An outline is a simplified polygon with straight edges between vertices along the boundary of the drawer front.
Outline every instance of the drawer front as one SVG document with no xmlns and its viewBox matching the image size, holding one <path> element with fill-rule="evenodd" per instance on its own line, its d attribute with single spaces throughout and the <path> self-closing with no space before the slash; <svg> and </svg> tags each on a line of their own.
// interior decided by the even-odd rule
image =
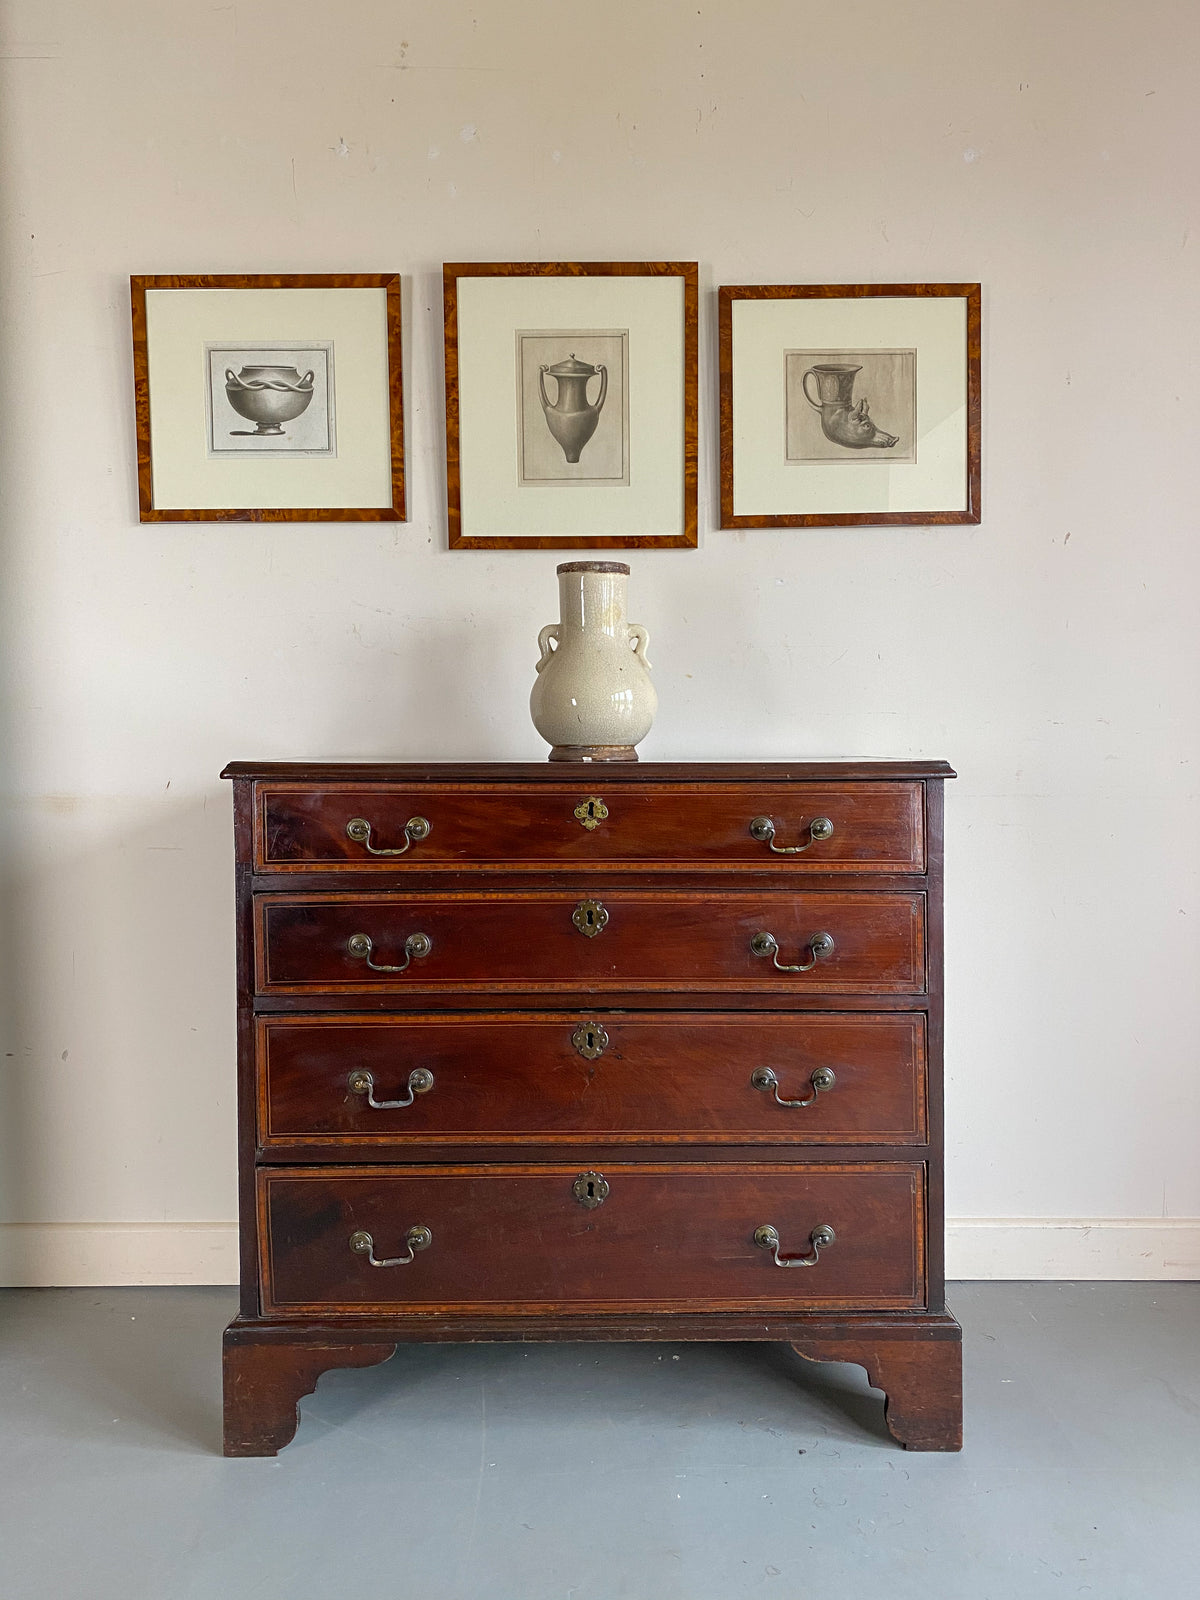
<svg viewBox="0 0 1200 1600">
<path fill-rule="evenodd" d="M 394 990 L 415 993 L 534 991 L 739 991 L 788 996 L 817 994 L 920 993 L 925 983 L 924 893 L 640 892 L 617 890 L 591 900 L 560 893 L 467 894 L 263 895 L 256 898 L 258 987 L 261 994 L 346 993 Z M 834 944 L 824 959 L 813 960 L 818 934 L 830 934 Z"/>
<path fill-rule="evenodd" d="M 589 786 L 354 785 L 333 790 L 318 786 L 260 784 L 257 790 L 255 863 L 260 871 L 456 869 L 467 865 L 487 868 L 646 867 L 670 870 L 699 865 L 780 868 L 814 872 L 923 872 L 925 861 L 923 784 L 916 782 L 768 785 L 621 785 L 600 770 Z"/>
<path fill-rule="evenodd" d="M 603 1203 L 587 1209 L 574 1195 L 581 1166 L 333 1169 L 262 1169 L 258 1175 L 265 1312 L 431 1310 L 680 1309 L 801 1310 L 814 1307 L 908 1309 L 925 1304 L 923 1170 L 920 1164 L 878 1163 L 855 1166 L 609 1166 L 589 1180 L 593 1198 L 607 1188 Z M 756 1229 L 774 1227 L 782 1259 L 813 1255 L 812 1232 L 828 1225 L 836 1238 L 810 1267 L 783 1268 L 755 1240 Z M 351 1246 L 352 1236 L 366 1234 L 375 1259 L 412 1258 L 404 1264 L 378 1267 Z M 413 1250 L 407 1242 L 410 1228 L 428 1229 L 429 1245 Z"/>
<path fill-rule="evenodd" d="M 733 1144 L 921 1144 L 926 1136 L 925 1024 L 923 1014 L 629 1014 L 588 1011 L 494 1016 L 262 1018 L 258 1022 L 260 1142 L 263 1146 L 305 1144 L 334 1150 L 340 1142 L 376 1141 L 385 1146 L 566 1143 L 645 1144 L 667 1140 Z"/>
</svg>

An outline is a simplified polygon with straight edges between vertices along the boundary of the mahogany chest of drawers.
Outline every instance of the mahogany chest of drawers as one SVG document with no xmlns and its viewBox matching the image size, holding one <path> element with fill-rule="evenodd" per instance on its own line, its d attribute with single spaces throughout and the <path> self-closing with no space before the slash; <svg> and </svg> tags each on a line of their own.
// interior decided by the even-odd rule
<svg viewBox="0 0 1200 1600">
<path fill-rule="evenodd" d="M 944 1307 L 942 1249 L 942 788 L 951 768 L 927 762 L 721 765 L 234 765 L 238 978 L 241 1312 L 225 1333 L 225 1453 L 271 1455 L 293 1437 L 299 1401 L 326 1368 L 382 1362 L 402 1341 L 528 1339 L 778 1340 L 811 1359 L 858 1361 L 885 1395 L 889 1429 L 909 1449 L 957 1449 L 961 1441 L 960 1328 Z"/>
</svg>

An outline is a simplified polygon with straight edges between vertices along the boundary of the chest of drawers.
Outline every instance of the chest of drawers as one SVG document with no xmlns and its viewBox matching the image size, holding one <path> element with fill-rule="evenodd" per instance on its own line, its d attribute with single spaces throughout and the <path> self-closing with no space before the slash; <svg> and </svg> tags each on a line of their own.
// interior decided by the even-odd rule
<svg viewBox="0 0 1200 1600">
<path fill-rule="evenodd" d="M 404 1341 L 528 1339 L 776 1340 L 810 1359 L 860 1362 L 885 1396 L 889 1429 L 909 1449 L 957 1449 L 961 1441 L 960 1328 L 944 1307 L 942 1252 L 942 797 L 944 762 L 715 765 L 233 765 L 237 898 L 241 1311 L 225 1333 L 225 1453 L 272 1455 L 294 1435 L 298 1402 L 325 1369 L 382 1362 Z"/>
</svg>

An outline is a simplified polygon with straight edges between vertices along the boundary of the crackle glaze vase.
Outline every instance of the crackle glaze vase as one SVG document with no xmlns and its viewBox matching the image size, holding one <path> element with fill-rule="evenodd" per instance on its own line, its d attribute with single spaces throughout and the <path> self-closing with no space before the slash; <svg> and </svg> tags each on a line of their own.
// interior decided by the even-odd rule
<svg viewBox="0 0 1200 1600">
<path fill-rule="evenodd" d="M 649 638 L 646 628 L 626 621 L 626 584 L 630 568 L 617 562 L 573 562 L 559 565 L 560 621 L 543 627 L 539 634 L 540 657 L 530 701 L 531 716 L 539 733 L 551 746 L 550 761 L 637 761 L 636 745 L 648 734 L 658 705 L 646 654 Z"/>
</svg>

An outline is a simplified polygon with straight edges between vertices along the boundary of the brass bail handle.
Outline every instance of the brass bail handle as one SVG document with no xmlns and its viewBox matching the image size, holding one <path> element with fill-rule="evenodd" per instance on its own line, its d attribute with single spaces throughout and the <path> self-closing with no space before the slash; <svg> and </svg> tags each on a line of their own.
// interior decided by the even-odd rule
<svg viewBox="0 0 1200 1600">
<path fill-rule="evenodd" d="M 432 949 L 432 940 L 427 934 L 418 932 L 408 936 L 404 942 L 405 958 L 403 964 L 393 965 L 377 963 L 372 959 L 373 941 L 369 935 L 360 932 L 350 936 L 347 945 L 348 952 L 354 959 L 364 959 L 368 967 L 377 972 L 398 973 L 406 971 L 413 959 L 423 959 L 429 955 Z"/>
<path fill-rule="evenodd" d="M 772 1252 L 776 1267 L 791 1268 L 814 1267 L 818 1262 L 821 1251 L 832 1247 L 836 1241 L 835 1230 L 827 1224 L 818 1225 L 809 1235 L 810 1253 L 803 1256 L 784 1257 L 780 1255 L 780 1236 L 774 1225 L 764 1224 L 755 1229 L 753 1238 L 756 1246 Z"/>
<path fill-rule="evenodd" d="M 811 937 L 806 947 L 811 953 L 812 959 L 798 964 L 785 964 L 778 961 L 779 945 L 773 934 L 765 930 L 754 935 L 750 943 L 751 952 L 758 957 L 771 956 L 775 967 L 780 971 L 800 973 L 810 971 L 821 961 L 829 958 L 835 950 L 835 941 L 828 932 L 818 932 Z"/>
<path fill-rule="evenodd" d="M 815 817 L 808 824 L 809 839 L 802 844 L 791 846 L 779 846 L 774 842 L 776 830 L 774 821 L 768 816 L 760 816 L 753 819 L 749 826 L 750 833 L 756 840 L 768 843 L 771 852 L 782 854 L 793 854 L 805 852 L 812 844 L 824 842 L 832 836 L 835 830 L 832 820 L 826 816 Z"/>
<path fill-rule="evenodd" d="M 405 842 L 402 846 L 394 848 L 375 847 L 371 842 L 372 825 L 367 819 L 360 817 L 353 818 L 346 824 L 346 833 L 349 838 L 362 845 L 371 855 L 385 857 L 402 855 L 407 852 L 412 843 L 426 839 L 432 831 L 432 824 L 423 816 L 414 816 L 407 821 L 404 827 Z"/>
<path fill-rule="evenodd" d="M 417 1253 L 430 1247 L 433 1240 L 432 1231 L 425 1225 L 415 1225 L 407 1230 L 405 1237 L 407 1254 L 392 1258 L 376 1259 L 372 1234 L 364 1230 L 357 1230 L 350 1236 L 349 1247 L 352 1252 L 366 1257 L 369 1265 L 378 1268 L 390 1268 L 410 1264 Z"/>
<path fill-rule="evenodd" d="M 813 1093 L 799 1099 L 786 1099 L 780 1096 L 777 1076 L 771 1068 L 763 1066 L 754 1070 L 749 1081 L 756 1090 L 773 1093 L 774 1100 L 781 1106 L 791 1108 L 805 1108 L 812 1105 L 821 1093 L 831 1090 L 836 1082 L 836 1075 L 832 1069 L 825 1067 L 817 1067 L 808 1078 Z"/>
<path fill-rule="evenodd" d="M 347 1085 L 350 1092 L 365 1097 L 367 1105 L 375 1109 L 395 1109 L 408 1107 L 413 1104 L 416 1096 L 428 1093 L 434 1086 L 434 1074 L 426 1068 L 415 1068 L 407 1076 L 406 1095 L 399 1099 L 379 1101 L 374 1098 L 375 1081 L 372 1073 L 364 1069 L 355 1070 L 350 1074 Z"/>
</svg>

